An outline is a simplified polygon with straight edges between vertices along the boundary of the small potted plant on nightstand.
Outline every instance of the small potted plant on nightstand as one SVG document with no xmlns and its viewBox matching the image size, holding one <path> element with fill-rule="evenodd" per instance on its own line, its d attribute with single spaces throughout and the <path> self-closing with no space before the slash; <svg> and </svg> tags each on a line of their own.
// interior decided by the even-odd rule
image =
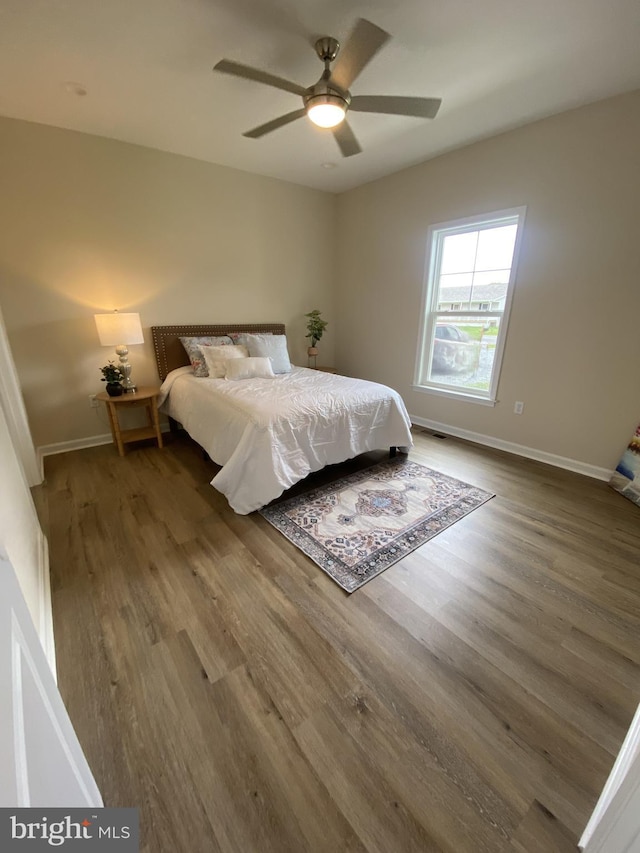
<svg viewBox="0 0 640 853">
<path fill-rule="evenodd" d="M 124 378 L 122 373 L 118 367 L 114 362 L 110 362 L 101 368 L 100 369 L 103 375 L 102 381 L 106 382 L 106 390 L 109 396 L 119 396 L 123 394 L 124 388 L 121 383 L 122 379 Z"/>
<path fill-rule="evenodd" d="M 305 315 L 308 319 L 307 326 L 307 333 L 306 337 L 310 339 L 311 344 L 308 350 L 308 355 L 309 359 L 313 358 L 315 367 L 315 362 L 318 352 L 316 345 L 321 339 L 328 323 L 321 318 L 319 310 L 315 309 Z"/>
</svg>

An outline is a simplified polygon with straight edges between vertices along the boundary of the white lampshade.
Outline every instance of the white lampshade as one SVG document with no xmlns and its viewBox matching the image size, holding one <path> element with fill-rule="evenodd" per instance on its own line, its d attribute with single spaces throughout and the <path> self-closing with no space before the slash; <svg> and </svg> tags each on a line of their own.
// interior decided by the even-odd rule
<svg viewBox="0 0 640 853">
<path fill-rule="evenodd" d="M 121 313 L 116 312 L 108 314 L 98 314 L 94 315 L 101 346 L 117 346 L 123 344 L 142 344 L 144 340 L 139 313 Z"/>
</svg>

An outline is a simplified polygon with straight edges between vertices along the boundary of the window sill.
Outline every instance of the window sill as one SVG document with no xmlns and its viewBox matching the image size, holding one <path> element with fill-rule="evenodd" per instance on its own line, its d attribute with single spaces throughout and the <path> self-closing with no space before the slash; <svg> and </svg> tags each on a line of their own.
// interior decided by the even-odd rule
<svg viewBox="0 0 640 853">
<path fill-rule="evenodd" d="M 487 398 L 480 397 L 470 394 L 427 386 L 417 385 L 412 385 L 412 389 L 419 392 L 441 396 L 454 400 L 478 404 L 491 407 L 495 407 L 497 401 Z"/>
</svg>

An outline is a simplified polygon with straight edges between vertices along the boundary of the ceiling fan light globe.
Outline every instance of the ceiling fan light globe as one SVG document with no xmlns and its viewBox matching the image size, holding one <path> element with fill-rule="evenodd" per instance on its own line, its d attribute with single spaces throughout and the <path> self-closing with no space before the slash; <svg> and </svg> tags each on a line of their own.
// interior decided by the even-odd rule
<svg viewBox="0 0 640 853">
<path fill-rule="evenodd" d="M 346 112 L 346 104 L 343 99 L 336 96 L 328 95 L 323 95 L 310 99 L 307 105 L 307 115 L 312 122 L 318 126 L 324 128 L 331 128 L 337 126 L 344 120 Z"/>
</svg>

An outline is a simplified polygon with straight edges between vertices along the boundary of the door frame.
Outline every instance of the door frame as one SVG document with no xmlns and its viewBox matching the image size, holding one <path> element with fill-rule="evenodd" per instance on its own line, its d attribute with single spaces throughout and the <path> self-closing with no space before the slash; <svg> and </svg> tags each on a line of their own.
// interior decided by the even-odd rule
<svg viewBox="0 0 640 853">
<path fill-rule="evenodd" d="M 50 670 L 12 563 L 0 546 L 0 719 L 0 753 L 3 759 L 3 771 L 0 775 L 0 806 L 7 808 L 61 807 L 65 808 L 91 806 L 100 808 L 104 803 Z"/>
<path fill-rule="evenodd" d="M 39 610 L 36 627 L 54 678 L 56 679 L 56 665 L 50 580 L 48 541 L 42 530 L 31 491 L 31 487 L 41 484 L 43 480 L 41 468 L 36 455 L 17 371 L 11 350 L 2 313 L 0 307 L 0 415 L 4 417 L 10 440 L 24 483 L 25 492 L 32 506 L 34 519 L 37 523 L 37 548 L 39 599 Z"/>
<path fill-rule="evenodd" d="M 11 350 L 2 313 L 0 307 L 0 403 L 2 407 L 16 454 L 19 458 L 26 483 L 29 488 L 42 483 L 43 477 L 37 459 L 17 371 Z"/>
</svg>

